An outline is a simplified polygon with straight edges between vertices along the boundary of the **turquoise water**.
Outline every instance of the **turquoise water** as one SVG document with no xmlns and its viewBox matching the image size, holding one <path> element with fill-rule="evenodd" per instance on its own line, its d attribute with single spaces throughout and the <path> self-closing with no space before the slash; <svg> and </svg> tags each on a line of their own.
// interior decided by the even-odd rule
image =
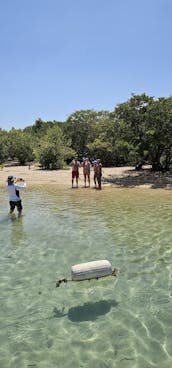
<svg viewBox="0 0 172 368">
<path fill-rule="evenodd" d="M 20 218 L 8 216 L 8 199 L 5 191 L 1 190 L 0 235 L 1 252 L 0 267 L 0 368 L 23 368 L 27 367 L 48 368 L 62 367 L 87 368 L 172 368 L 172 267 L 171 263 L 172 253 L 172 192 L 163 190 L 118 189 L 104 188 L 101 192 L 90 189 L 58 189 L 49 191 L 28 191 L 23 194 L 24 216 Z M 58 288 L 54 287 L 56 280 L 64 277 L 70 279 L 70 269 L 73 264 L 106 258 L 119 270 L 117 278 L 111 278 L 63 284 Z"/>
</svg>

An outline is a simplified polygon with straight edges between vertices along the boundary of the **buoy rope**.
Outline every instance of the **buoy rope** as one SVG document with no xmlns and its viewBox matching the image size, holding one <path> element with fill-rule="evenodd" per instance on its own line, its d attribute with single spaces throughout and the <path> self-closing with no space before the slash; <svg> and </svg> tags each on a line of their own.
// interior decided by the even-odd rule
<svg viewBox="0 0 172 368">
<path fill-rule="evenodd" d="M 61 279 L 57 281 L 56 282 L 56 287 L 58 287 L 62 284 L 60 283 L 66 283 L 67 285 L 67 282 L 76 281 L 81 281 L 88 280 L 90 281 L 91 279 L 75 280 L 63 278 L 64 279 Z M 94 279 L 98 280 L 100 278 L 108 276 L 115 276 L 116 278 L 117 274 L 118 271 L 115 267 L 112 271 L 111 275 L 108 275 L 91 278 Z"/>
<path fill-rule="evenodd" d="M 56 287 L 59 287 L 62 282 L 66 283 L 70 280 L 68 280 L 65 278 L 61 279 L 56 282 Z"/>
</svg>

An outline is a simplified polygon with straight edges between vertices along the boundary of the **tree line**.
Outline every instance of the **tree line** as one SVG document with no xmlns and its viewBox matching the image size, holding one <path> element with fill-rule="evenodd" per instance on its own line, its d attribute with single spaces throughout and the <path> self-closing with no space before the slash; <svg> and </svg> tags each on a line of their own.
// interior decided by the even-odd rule
<svg viewBox="0 0 172 368">
<path fill-rule="evenodd" d="M 3 164 L 7 159 L 16 160 L 22 165 L 32 161 L 38 162 L 42 168 L 51 169 L 58 169 L 62 168 L 76 155 L 80 158 L 87 156 L 92 160 L 97 158 L 101 159 L 103 166 L 121 166 L 130 165 L 134 166 L 139 170 L 146 163 L 151 165 L 153 170 L 169 170 L 172 163 L 172 97 L 165 98 L 163 97 L 156 99 L 144 93 L 140 95 L 132 94 L 130 99 L 123 103 L 118 104 L 112 112 L 107 111 L 83 110 L 77 111 L 73 113 L 64 122 L 54 121 L 44 121 L 37 119 L 34 124 L 23 129 L 18 129 L 12 128 L 9 132 L 0 128 L 0 163 Z"/>
</svg>

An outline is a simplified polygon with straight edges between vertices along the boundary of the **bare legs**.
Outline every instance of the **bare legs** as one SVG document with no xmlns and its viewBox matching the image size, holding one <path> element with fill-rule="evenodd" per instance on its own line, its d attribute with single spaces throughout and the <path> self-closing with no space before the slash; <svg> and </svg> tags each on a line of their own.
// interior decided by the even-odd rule
<svg viewBox="0 0 172 368">
<path fill-rule="evenodd" d="M 72 178 L 72 188 L 74 188 L 74 178 Z M 78 188 L 78 178 L 76 178 L 76 188 Z"/>
<path fill-rule="evenodd" d="M 85 187 L 86 189 L 86 183 L 88 179 L 88 186 L 90 189 L 90 175 L 88 174 L 84 174 L 84 179 Z"/>
</svg>

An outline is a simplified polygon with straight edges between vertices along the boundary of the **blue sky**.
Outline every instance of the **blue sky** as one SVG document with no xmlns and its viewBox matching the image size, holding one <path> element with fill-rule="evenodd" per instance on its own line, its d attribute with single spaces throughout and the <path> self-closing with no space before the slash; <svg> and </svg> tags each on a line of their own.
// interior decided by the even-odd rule
<svg viewBox="0 0 172 368">
<path fill-rule="evenodd" d="M 75 111 L 85 109 L 106 110 L 113 111 L 116 105 L 129 99 L 132 93 L 138 94 L 145 93 L 156 98 L 170 96 L 172 87 L 172 49 L 171 45 L 172 27 L 172 0 L 30 0 L 0 0 L 0 127 L 7 130 L 13 127 L 22 128 L 34 124 L 35 119 L 64 121 Z"/>
</svg>

